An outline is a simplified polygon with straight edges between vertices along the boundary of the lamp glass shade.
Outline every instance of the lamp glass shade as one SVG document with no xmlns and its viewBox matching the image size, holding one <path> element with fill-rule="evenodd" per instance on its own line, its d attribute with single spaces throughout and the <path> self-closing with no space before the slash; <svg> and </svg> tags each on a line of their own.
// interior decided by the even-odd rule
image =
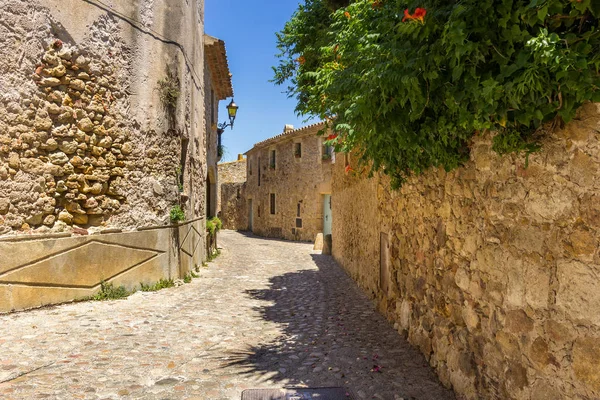
<svg viewBox="0 0 600 400">
<path fill-rule="evenodd" d="M 227 107 L 228 113 L 230 120 L 234 120 L 236 117 L 237 111 L 239 107 L 235 104 L 233 99 Z"/>
</svg>

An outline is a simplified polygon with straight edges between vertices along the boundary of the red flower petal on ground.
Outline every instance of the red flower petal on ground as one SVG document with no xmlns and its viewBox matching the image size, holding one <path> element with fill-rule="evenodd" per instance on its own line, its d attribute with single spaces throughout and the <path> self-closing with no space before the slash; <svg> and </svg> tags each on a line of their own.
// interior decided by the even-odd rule
<svg viewBox="0 0 600 400">
<path fill-rule="evenodd" d="M 372 369 L 371 368 L 371 372 L 382 372 L 381 369 L 381 367 L 377 365 L 374 365 Z"/>
</svg>

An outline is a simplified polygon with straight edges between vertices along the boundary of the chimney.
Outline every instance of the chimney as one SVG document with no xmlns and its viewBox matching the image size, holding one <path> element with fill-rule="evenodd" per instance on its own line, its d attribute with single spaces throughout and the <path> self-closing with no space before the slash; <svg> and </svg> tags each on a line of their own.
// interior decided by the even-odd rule
<svg viewBox="0 0 600 400">
<path fill-rule="evenodd" d="M 294 130 L 294 126 L 290 124 L 286 124 L 284 127 L 284 129 L 283 133 L 287 133 L 292 131 Z"/>
<path fill-rule="evenodd" d="M 244 159 L 244 155 L 242 154 L 238 154 L 237 161 L 243 161 Z"/>
</svg>

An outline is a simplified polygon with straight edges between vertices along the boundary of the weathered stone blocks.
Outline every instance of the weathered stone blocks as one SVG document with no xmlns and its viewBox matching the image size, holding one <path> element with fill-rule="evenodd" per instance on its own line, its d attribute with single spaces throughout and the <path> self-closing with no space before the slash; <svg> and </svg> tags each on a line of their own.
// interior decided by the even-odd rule
<svg viewBox="0 0 600 400">
<path fill-rule="evenodd" d="M 64 44 L 59 50 L 51 48 L 42 55 L 42 63 L 36 69 L 32 79 L 38 84 L 39 92 L 20 102 L 12 101 L 8 103 L 4 115 L 0 103 L 0 128 L 6 124 L 7 135 L 0 131 L 0 155 L 0 166 L 3 170 L 3 179 L 29 179 L 19 174 L 25 174 L 31 178 L 44 176 L 45 182 L 39 189 L 49 198 L 61 200 L 51 205 L 45 204 L 42 211 L 22 201 L 17 201 L 1 215 L 7 215 L 8 225 L 22 228 L 52 226 L 57 220 L 67 224 L 87 224 L 89 219 L 83 205 L 97 216 L 116 211 L 120 205 L 104 207 L 87 203 L 87 194 L 96 196 L 107 193 L 111 178 L 125 176 L 125 153 L 129 154 L 131 144 L 124 145 L 124 140 L 128 135 L 122 130 L 116 131 L 117 120 L 111 115 L 111 105 L 114 101 L 115 85 L 95 85 L 96 81 L 109 82 L 103 75 L 103 68 L 96 68 L 94 73 L 89 68 L 89 59 L 76 56 L 81 63 L 74 64 L 70 61 L 78 51 Z M 117 197 L 121 200 L 125 200 L 125 191 L 121 191 Z"/>
<path fill-rule="evenodd" d="M 410 177 L 400 190 L 392 191 L 385 176 L 346 175 L 343 165 L 335 165 L 333 180 L 333 221 L 334 257 L 375 301 L 381 310 L 396 323 L 396 328 L 425 353 L 445 384 L 453 386 L 459 397 L 471 399 L 535 399 L 600 398 L 600 195 L 600 149 L 597 132 L 600 127 L 600 104 L 583 106 L 577 119 L 547 136 L 539 153 L 530 156 L 528 167 L 524 158 L 516 156 L 498 156 L 491 151 L 491 132 L 474 138 L 471 159 L 464 167 L 450 173 L 433 169 L 418 177 Z M 383 290 L 379 249 L 380 232 L 391 238 L 389 280 L 393 282 L 394 290 Z M 350 165 L 355 167 L 350 153 Z"/>
</svg>

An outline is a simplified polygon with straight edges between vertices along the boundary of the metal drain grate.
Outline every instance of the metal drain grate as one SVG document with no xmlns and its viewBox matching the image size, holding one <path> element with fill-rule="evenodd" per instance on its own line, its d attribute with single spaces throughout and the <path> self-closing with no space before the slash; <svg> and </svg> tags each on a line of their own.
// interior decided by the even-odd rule
<svg viewBox="0 0 600 400">
<path fill-rule="evenodd" d="M 296 389 L 255 389 L 245 390 L 242 394 L 241 400 L 354 400 L 354 398 L 347 389 L 339 388 L 314 388 L 312 389 L 298 388 Z"/>
</svg>

